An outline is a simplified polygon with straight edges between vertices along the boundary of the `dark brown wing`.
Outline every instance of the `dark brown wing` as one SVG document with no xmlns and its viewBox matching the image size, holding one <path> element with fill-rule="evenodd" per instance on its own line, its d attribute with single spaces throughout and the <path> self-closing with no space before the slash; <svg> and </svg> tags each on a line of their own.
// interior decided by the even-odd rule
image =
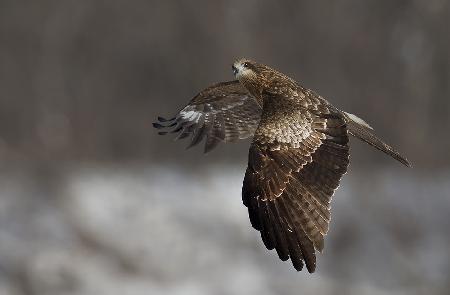
<svg viewBox="0 0 450 295">
<path fill-rule="evenodd" d="M 169 133 L 178 133 L 177 140 L 192 135 L 189 148 L 199 143 L 206 136 L 205 153 L 214 148 L 220 142 L 232 142 L 253 136 L 258 125 L 262 109 L 261 104 L 252 96 L 248 92 L 238 81 L 230 81 L 216 84 L 203 90 L 197 95 L 182 109 L 178 112 L 174 118 L 167 120 L 158 116 L 158 122 L 153 124 L 154 127 L 162 130 L 158 133 L 162 135 Z"/>
<path fill-rule="evenodd" d="M 268 250 L 275 249 L 280 259 L 284 261 L 290 258 L 296 271 L 302 270 L 304 261 L 309 272 L 314 272 L 316 265 L 315 250 L 322 251 L 324 244 L 323 239 L 328 230 L 330 218 L 330 204 L 331 198 L 342 176 L 346 172 L 349 161 L 348 137 L 344 119 L 338 114 L 312 112 L 303 107 L 297 109 L 292 107 L 266 111 L 266 105 L 260 124 L 255 134 L 249 153 L 249 161 L 243 184 L 243 202 L 248 209 L 252 226 L 260 232 L 263 241 Z M 327 111 L 326 106 L 322 105 L 309 108 L 316 111 L 320 109 Z"/>
</svg>

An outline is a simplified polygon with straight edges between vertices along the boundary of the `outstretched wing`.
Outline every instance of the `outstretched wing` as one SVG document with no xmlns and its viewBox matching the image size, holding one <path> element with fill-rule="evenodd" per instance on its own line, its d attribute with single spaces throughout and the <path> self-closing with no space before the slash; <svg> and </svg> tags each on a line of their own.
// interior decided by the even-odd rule
<svg viewBox="0 0 450 295">
<path fill-rule="evenodd" d="M 232 142 L 253 136 L 259 122 L 262 108 L 262 102 L 257 101 L 237 80 L 227 82 L 219 83 L 209 87 L 199 93 L 182 109 L 178 112 L 174 118 L 168 120 L 158 116 L 158 122 L 153 123 L 153 126 L 162 130 L 158 133 L 162 135 L 169 133 L 178 133 L 177 140 L 191 136 L 189 148 L 199 143 L 202 139 L 206 137 L 205 152 L 209 152 L 212 149 L 220 142 Z"/>
<path fill-rule="evenodd" d="M 348 137 L 345 122 L 340 114 L 329 113 L 325 105 L 315 105 L 314 110 L 323 109 L 327 114 L 311 112 L 304 107 L 284 109 L 263 113 L 260 125 L 255 134 L 249 153 L 249 161 L 244 180 L 242 195 L 244 205 L 248 207 L 249 216 L 252 226 L 260 232 L 263 242 L 269 250 L 276 249 L 279 258 L 284 261 L 290 258 L 295 269 L 299 271 L 303 268 L 303 260 L 309 272 L 314 272 L 316 265 L 315 250 L 322 251 L 324 244 L 324 236 L 328 230 L 330 219 L 330 204 L 331 198 L 342 176 L 346 173 L 349 161 Z"/>
</svg>

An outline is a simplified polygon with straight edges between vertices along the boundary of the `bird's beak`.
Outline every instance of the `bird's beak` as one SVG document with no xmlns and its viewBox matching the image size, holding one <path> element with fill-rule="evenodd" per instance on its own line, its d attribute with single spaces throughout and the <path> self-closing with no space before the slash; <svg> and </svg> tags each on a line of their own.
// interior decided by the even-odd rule
<svg viewBox="0 0 450 295">
<path fill-rule="evenodd" d="M 238 70 L 233 64 L 232 66 L 232 70 L 234 75 L 236 76 L 238 72 Z"/>
</svg>

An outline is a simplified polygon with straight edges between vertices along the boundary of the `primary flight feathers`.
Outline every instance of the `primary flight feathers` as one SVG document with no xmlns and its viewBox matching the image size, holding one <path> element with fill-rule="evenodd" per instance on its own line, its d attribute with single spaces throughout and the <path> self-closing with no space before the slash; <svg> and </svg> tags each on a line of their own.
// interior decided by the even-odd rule
<svg viewBox="0 0 450 295">
<path fill-rule="evenodd" d="M 237 80 L 215 84 L 202 91 L 197 95 L 171 119 L 158 118 L 158 122 L 153 124 L 155 128 L 160 129 L 159 134 L 178 133 L 176 139 L 190 137 L 189 147 L 196 145 L 205 138 L 205 152 L 209 152 L 220 142 L 232 142 L 242 139 L 253 137 L 249 153 L 248 167 L 244 179 L 242 191 L 243 204 L 248 208 L 249 216 L 252 226 L 260 232 L 263 242 L 268 249 L 275 249 L 280 259 L 285 260 L 290 258 L 296 270 L 301 270 L 305 263 L 309 272 L 314 272 L 316 265 L 315 251 L 322 251 L 331 216 L 330 211 L 331 198 L 349 164 L 348 134 L 353 135 L 389 155 L 405 165 L 410 166 L 408 160 L 374 134 L 372 129 L 366 122 L 354 115 L 340 111 L 323 98 L 314 92 L 301 86 L 291 78 L 265 65 L 244 58 L 233 63 L 233 71 Z"/>
<path fill-rule="evenodd" d="M 212 149 L 220 142 L 232 142 L 253 136 L 258 125 L 262 110 L 262 101 L 259 101 L 254 97 L 240 84 L 238 80 L 233 81 L 218 83 L 207 88 L 199 93 L 182 109 L 178 112 L 174 118 L 168 120 L 159 116 L 157 123 L 153 123 L 153 126 L 161 130 L 158 134 L 178 133 L 176 139 L 180 139 L 191 136 L 189 148 L 199 143 L 202 139 L 206 138 L 205 148 L 205 152 L 209 152 Z"/>
</svg>

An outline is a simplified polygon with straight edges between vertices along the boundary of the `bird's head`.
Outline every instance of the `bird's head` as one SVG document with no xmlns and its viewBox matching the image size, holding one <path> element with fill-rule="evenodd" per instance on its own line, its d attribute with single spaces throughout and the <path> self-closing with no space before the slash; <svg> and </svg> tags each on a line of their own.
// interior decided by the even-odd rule
<svg viewBox="0 0 450 295">
<path fill-rule="evenodd" d="M 233 73 L 237 79 L 253 79 L 257 77 L 260 73 L 260 72 L 262 65 L 259 64 L 251 60 L 243 58 L 238 60 L 233 63 L 232 68 Z"/>
<path fill-rule="evenodd" d="M 232 68 L 233 73 L 238 80 L 254 95 L 260 94 L 263 86 L 266 80 L 265 74 L 269 68 L 267 66 L 260 64 L 248 59 L 244 58 L 237 60 L 233 63 Z"/>
<path fill-rule="evenodd" d="M 261 96 L 263 92 L 277 92 L 280 87 L 295 88 L 295 83 L 292 79 L 277 71 L 263 64 L 257 63 L 251 60 L 243 58 L 238 60 L 233 63 L 232 68 L 234 75 L 251 94 L 255 96 Z"/>
</svg>

